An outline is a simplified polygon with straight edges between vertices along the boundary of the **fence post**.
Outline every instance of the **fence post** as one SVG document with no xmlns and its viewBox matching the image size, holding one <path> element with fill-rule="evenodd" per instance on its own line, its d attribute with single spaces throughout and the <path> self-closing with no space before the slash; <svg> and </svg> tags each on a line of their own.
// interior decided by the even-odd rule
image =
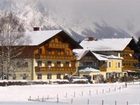
<svg viewBox="0 0 140 105">
<path fill-rule="evenodd" d="M 28 101 L 31 101 L 32 98 L 31 97 L 30 95 Z"/>
<path fill-rule="evenodd" d="M 110 92 L 110 87 L 109 89 L 109 94 Z"/>
<path fill-rule="evenodd" d="M 82 97 L 83 95 L 83 90 L 81 93 Z"/>
<path fill-rule="evenodd" d="M 87 103 L 89 105 L 89 100 L 88 98 Z"/>
<path fill-rule="evenodd" d="M 126 105 L 128 105 L 128 101 L 127 100 Z"/>
<path fill-rule="evenodd" d="M 89 95 L 91 95 L 91 90 L 89 90 Z"/>
<path fill-rule="evenodd" d="M 59 97 L 57 93 L 57 103 L 59 103 Z"/>
<path fill-rule="evenodd" d="M 73 104 L 73 99 L 71 99 L 71 104 Z"/>
<path fill-rule="evenodd" d="M 115 101 L 115 105 L 117 105 L 117 101 Z"/>
<path fill-rule="evenodd" d="M 67 98 L 67 91 L 65 97 Z"/>
<path fill-rule="evenodd" d="M 37 98 L 38 101 L 40 101 L 39 95 Z"/>
<path fill-rule="evenodd" d="M 102 105 L 104 105 L 104 100 L 102 100 Z"/>
<path fill-rule="evenodd" d="M 49 94 L 47 97 L 47 101 L 49 98 Z"/>
</svg>

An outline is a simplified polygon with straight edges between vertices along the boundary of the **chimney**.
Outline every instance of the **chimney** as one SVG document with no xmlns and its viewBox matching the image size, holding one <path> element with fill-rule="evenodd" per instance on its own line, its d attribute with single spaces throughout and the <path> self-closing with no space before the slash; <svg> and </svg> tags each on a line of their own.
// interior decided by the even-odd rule
<svg viewBox="0 0 140 105">
<path fill-rule="evenodd" d="M 96 41 L 97 39 L 93 37 L 88 37 L 87 40 L 90 41 L 94 41 L 92 40 Z"/>
<path fill-rule="evenodd" d="M 40 31 L 40 27 L 33 27 L 33 31 Z"/>
</svg>

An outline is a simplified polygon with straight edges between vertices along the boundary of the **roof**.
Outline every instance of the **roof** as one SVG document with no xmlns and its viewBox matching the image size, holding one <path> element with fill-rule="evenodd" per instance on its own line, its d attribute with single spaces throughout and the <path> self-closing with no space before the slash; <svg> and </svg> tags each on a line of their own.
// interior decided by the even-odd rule
<svg viewBox="0 0 140 105">
<path fill-rule="evenodd" d="M 79 60 L 83 57 L 89 52 L 91 52 L 89 50 L 81 49 L 74 49 L 73 51 L 75 54 L 77 58 L 77 60 Z"/>
<path fill-rule="evenodd" d="M 110 59 L 124 59 L 122 57 L 111 55 L 105 55 L 99 54 L 92 52 L 96 57 L 98 60 L 102 61 L 106 61 Z"/>
<path fill-rule="evenodd" d="M 94 56 L 100 61 L 106 61 L 110 59 L 122 59 L 122 57 L 120 57 L 112 55 L 108 55 L 98 54 L 94 52 L 89 51 L 91 50 L 81 49 L 74 49 L 73 51 L 75 54 L 77 58 L 77 60 L 79 60 L 83 57 L 88 53 L 91 52 L 92 55 L 93 53 L 93 57 Z"/>
<path fill-rule="evenodd" d="M 26 37 L 29 41 L 29 43 L 25 43 L 25 46 L 27 44 L 29 46 L 35 46 L 42 45 L 48 41 L 55 36 L 58 35 L 64 39 L 66 41 L 64 42 L 69 42 L 70 44 L 70 46 L 72 49 L 77 48 L 82 48 L 77 41 L 74 40 L 69 34 L 62 30 L 46 30 L 44 31 L 39 31 L 25 32 L 25 39 Z"/>
<path fill-rule="evenodd" d="M 110 38 L 106 39 L 101 39 L 89 41 L 87 39 L 83 40 L 80 44 L 84 49 L 89 49 L 93 51 L 120 51 L 124 50 L 127 45 L 131 42 L 132 38 Z"/>
<path fill-rule="evenodd" d="M 78 71 L 81 72 L 100 72 L 100 70 L 94 68 L 88 67 L 86 68 Z"/>
<path fill-rule="evenodd" d="M 25 36 L 29 38 L 31 42 L 32 43 L 28 43 L 28 45 L 38 45 L 47 40 L 54 36 L 62 31 L 63 30 L 46 30 L 44 31 L 35 31 L 29 32 L 25 32 Z"/>
<path fill-rule="evenodd" d="M 106 55 L 103 55 L 92 52 L 95 57 L 100 61 L 107 61 L 108 59 Z"/>
</svg>

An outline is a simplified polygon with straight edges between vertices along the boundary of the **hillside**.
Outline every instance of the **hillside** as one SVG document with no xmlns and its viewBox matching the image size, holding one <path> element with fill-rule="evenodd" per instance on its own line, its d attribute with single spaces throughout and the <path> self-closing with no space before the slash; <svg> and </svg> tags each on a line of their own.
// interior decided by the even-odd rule
<svg viewBox="0 0 140 105">
<path fill-rule="evenodd" d="M 0 0 L 0 8 L 1 12 L 6 11 L 11 11 L 13 12 L 25 22 L 26 29 L 31 31 L 33 26 L 40 26 L 44 29 L 63 29 L 65 30 L 78 40 L 83 39 L 83 37 L 92 36 L 96 37 L 97 38 L 120 37 L 129 37 L 134 36 L 132 37 L 138 38 L 140 35 L 139 36 L 140 30 L 139 20 L 140 16 L 139 13 L 140 1 L 138 0 L 116 0 L 118 1 L 112 0 L 103 1 L 101 0 L 76 0 L 78 1 L 72 0 L 59 0 L 61 1 L 55 0 Z"/>
</svg>

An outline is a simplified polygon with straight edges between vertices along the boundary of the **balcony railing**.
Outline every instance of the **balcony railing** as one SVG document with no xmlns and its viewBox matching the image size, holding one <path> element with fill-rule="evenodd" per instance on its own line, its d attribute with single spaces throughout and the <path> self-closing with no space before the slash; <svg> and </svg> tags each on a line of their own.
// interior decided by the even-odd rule
<svg viewBox="0 0 140 105">
<path fill-rule="evenodd" d="M 66 60 L 64 59 L 72 60 L 76 60 L 76 57 L 72 56 L 49 56 L 49 55 L 45 58 L 48 59 L 61 59 Z"/>
<path fill-rule="evenodd" d="M 35 54 L 35 59 L 46 59 L 46 55 L 39 54 Z"/>
<path fill-rule="evenodd" d="M 45 56 L 47 55 L 35 54 L 35 59 L 58 59 L 62 60 L 60 59 L 64 60 L 68 60 L 66 59 L 71 60 L 76 60 L 76 57 L 74 56 L 65 56 L 67 55 L 59 56 L 55 56 L 49 55 Z"/>
<path fill-rule="evenodd" d="M 76 71 L 76 67 L 35 67 L 35 71 L 38 72 L 63 72 L 70 73 Z"/>
<path fill-rule="evenodd" d="M 50 43 L 52 44 L 49 44 L 49 48 L 68 48 L 68 44 L 59 44 L 53 43 L 55 44 Z"/>
</svg>

